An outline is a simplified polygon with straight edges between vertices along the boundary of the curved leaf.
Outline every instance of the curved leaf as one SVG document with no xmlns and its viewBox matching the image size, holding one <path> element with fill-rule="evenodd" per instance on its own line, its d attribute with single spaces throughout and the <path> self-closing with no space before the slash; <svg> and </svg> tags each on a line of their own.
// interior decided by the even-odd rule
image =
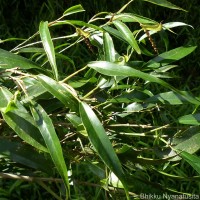
<svg viewBox="0 0 200 200">
<path fill-rule="evenodd" d="M 185 151 L 192 154 L 196 152 L 200 149 L 200 142 L 199 144 L 200 136 L 200 127 L 198 126 L 191 126 L 186 130 L 182 132 L 175 134 L 175 136 L 171 139 L 170 140 L 171 144 L 173 145 L 174 149 L 181 151 Z"/>
<path fill-rule="evenodd" d="M 122 35 L 119 31 L 111 27 L 106 25 L 106 26 L 103 27 L 104 30 L 117 38 L 125 42 L 126 42 L 126 41 Z"/>
<path fill-rule="evenodd" d="M 113 21 L 113 23 L 120 32 L 124 38 L 128 43 L 129 44 L 133 47 L 138 54 L 141 54 L 141 51 L 137 43 L 137 42 L 134 37 L 132 32 L 130 30 L 123 22 L 116 20 L 117 21 Z"/>
<path fill-rule="evenodd" d="M 181 152 L 180 154 L 182 158 L 190 164 L 198 173 L 199 175 L 200 173 L 200 158 L 196 156 L 186 152 Z"/>
<path fill-rule="evenodd" d="M 40 105 L 35 103 L 35 104 L 30 106 L 31 111 L 35 121 L 43 137 L 49 152 L 55 165 L 65 184 L 67 191 L 67 195 L 69 195 L 70 191 L 69 182 L 68 178 L 67 169 L 63 155 L 62 149 L 61 145 L 54 128 L 53 124 L 51 120 L 45 111 Z"/>
<path fill-rule="evenodd" d="M 191 53 L 198 47 L 196 46 L 190 46 L 186 47 L 182 46 L 161 54 L 151 60 L 147 62 L 145 66 L 149 67 L 150 68 L 159 68 L 161 65 L 162 63 L 162 66 L 166 65 L 179 60 Z"/>
<path fill-rule="evenodd" d="M 193 97 L 193 96 L 188 93 L 184 91 L 181 91 L 182 95 L 180 94 L 178 94 L 172 91 L 169 92 L 163 93 L 161 93 L 156 95 L 149 98 L 145 100 L 145 103 L 156 103 L 160 102 L 164 104 L 177 105 L 188 103 L 190 103 L 198 105 L 200 104 L 200 101 L 199 101 Z M 184 97 L 187 96 L 187 99 Z"/>
<path fill-rule="evenodd" d="M 147 2 L 155 4 L 160 6 L 165 7 L 172 9 L 182 10 L 183 11 L 187 11 L 177 6 L 166 0 L 144 0 L 142 1 L 147 1 Z"/>
<path fill-rule="evenodd" d="M 31 145 L 37 149 L 46 152 L 48 152 L 47 148 L 46 148 L 43 140 L 39 131 L 36 126 L 32 117 L 22 105 L 19 101 L 16 101 L 16 106 L 18 107 L 14 110 L 10 111 L 6 113 L 2 112 L 2 115 L 5 121 L 17 134 L 17 135 L 27 143 Z M 0 88 L 0 100 L 1 98 L 0 105 L 0 110 L 8 105 L 13 96 L 8 90 L 4 88 Z"/>
<path fill-rule="evenodd" d="M 32 168 L 41 170 L 44 172 L 50 174 L 48 175 L 52 175 L 53 171 L 53 164 L 49 155 L 50 154 L 43 154 L 32 148 L 33 147 L 28 146 L 21 142 L 15 142 L 11 141 L 1 138 L 0 141 L 0 155 L 2 155 L 6 156 L 12 160 L 13 161 L 29 167 Z"/>
<path fill-rule="evenodd" d="M 179 123 L 183 124 L 194 125 L 200 125 L 200 113 L 196 113 L 198 114 L 191 114 L 183 116 L 178 119 Z"/>
<path fill-rule="evenodd" d="M 6 69 L 15 68 L 17 67 L 21 69 L 38 69 L 43 70 L 40 66 L 30 60 L 18 55 L 16 55 L 5 50 L 1 49 L 0 50 L 0 70 L 1 68 Z"/>
<path fill-rule="evenodd" d="M 110 62 L 114 62 L 115 60 L 115 51 L 113 41 L 109 34 L 110 33 L 105 32 L 103 35 L 103 40 L 104 50 L 105 60 Z"/>
<path fill-rule="evenodd" d="M 66 16 L 80 12 L 81 12 L 85 11 L 81 5 L 79 4 L 74 6 L 73 6 L 67 9 L 63 14 L 63 16 Z"/>
<path fill-rule="evenodd" d="M 95 62 L 90 62 L 88 65 L 89 67 L 94 69 L 100 73 L 109 76 L 131 76 L 141 78 L 147 81 L 159 83 L 165 87 L 175 90 L 177 90 L 164 81 L 158 78 L 148 74 L 135 69 L 128 66 L 123 66 L 105 61 L 93 61 Z"/>
<path fill-rule="evenodd" d="M 43 45 L 48 58 L 50 64 L 52 68 L 52 71 L 56 80 L 58 80 L 58 74 L 56 62 L 54 47 L 50 34 L 48 27 L 48 22 L 40 22 L 39 31 L 42 42 Z"/>
<path fill-rule="evenodd" d="M 66 106 L 73 110 L 73 111 L 77 111 L 78 109 L 78 98 L 77 98 L 75 93 L 72 93 L 75 91 L 70 90 L 70 89 L 69 85 L 67 88 L 67 84 L 62 84 L 44 75 L 38 75 L 37 77 L 40 82 L 43 86 L 49 92 L 58 99 Z"/>
<path fill-rule="evenodd" d="M 138 15 L 131 13 L 122 13 L 114 15 L 113 20 L 113 21 L 118 20 L 122 21 L 123 22 L 136 22 L 142 24 L 157 24 L 157 22 L 151 19 Z"/>
<path fill-rule="evenodd" d="M 86 103 L 82 102 L 80 102 L 80 107 L 79 107 L 82 120 L 83 123 L 87 131 L 89 139 L 96 150 L 98 154 L 104 162 L 115 174 L 121 181 L 123 184 L 126 191 L 127 193 L 127 188 L 124 176 L 124 171 L 123 173 L 122 167 L 118 158 L 107 135 L 101 123 L 93 111 Z"/>
</svg>

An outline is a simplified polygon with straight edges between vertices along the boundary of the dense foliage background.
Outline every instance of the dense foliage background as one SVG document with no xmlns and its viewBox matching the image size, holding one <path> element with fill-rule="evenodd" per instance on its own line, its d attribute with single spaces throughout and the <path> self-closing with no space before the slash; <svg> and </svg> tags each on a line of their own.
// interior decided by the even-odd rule
<svg viewBox="0 0 200 200">
<path fill-rule="evenodd" d="M 183 46 L 197 46 L 193 53 L 174 63 L 179 66 L 160 77 L 180 91 L 189 91 L 189 103 L 177 104 L 173 102 L 173 97 L 170 103 L 161 103 L 156 94 L 168 92 L 169 88 L 153 84 L 149 85 L 144 81 L 139 79 L 135 82 L 131 79 L 126 79 L 127 83 L 119 81 L 119 86 L 123 87 L 130 82 L 136 83 L 137 96 L 139 103 L 151 93 L 155 95 L 155 99 L 148 101 L 155 104 L 152 108 L 140 109 L 131 115 L 124 118 L 117 114 L 123 111 L 121 107 L 130 103 L 127 99 L 131 98 L 123 89 L 121 94 L 117 88 L 112 90 L 94 88 L 100 79 L 94 72 L 88 71 L 81 72 L 68 84 L 79 93 L 78 98 L 86 102 L 92 107 L 108 133 L 110 139 L 126 172 L 131 176 L 127 178 L 129 185 L 129 193 L 132 198 L 139 199 L 138 194 L 143 193 L 162 193 L 167 192 L 171 194 L 198 194 L 200 187 L 198 175 L 200 171 L 198 167 L 191 164 L 199 155 L 199 147 L 197 143 L 199 131 L 199 116 L 196 116 L 197 124 L 179 124 L 176 120 L 182 116 L 199 113 L 199 103 L 195 104 L 195 100 L 199 100 L 199 87 L 200 47 L 199 49 L 200 31 L 198 21 L 200 16 L 198 0 L 191 1 L 187 0 L 178 1 L 174 0 L 169 1 L 188 11 L 188 12 L 160 7 L 141 0 L 136 0 L 126 8 L 126 13 L 134 13 L 163 23 L 172 22 L 183 22 L 194 27 L 184 26 L 173 28 L 175 34 L 168 32 L 164 44 L 159 35 L 153 36 L 161 53 Z M 62 144 L 64 156 L 67 163 L 67 168 L 73 170 L 73 182 L 72 199 L 125 199 L 124 191 L 117 188 L 111 180 L 108 186 L 109 169 L 98 158 L 85 135 L 85 130 L 82 124 L 75 125 L 80 119 L 65 115 L 69 110 L 62 106 L 60 102 L 49 94 L 36 98 L 51 118 L 59 138 Z M 19 137 L 14 144 L 13 131 L 3 122 L 6 118 L 3 111 L 0 118 L 1 144 L 0 148 L 1 158 L 0 170 L 4 179 L 0 179 L 0 198 L 5 199 L 62 199 L 65 195 L 65 189 L 52 161 L 48 155 L 37 152 L 38 157 L 34 157 L 36 150 L 27 145 L 21 147 Z M 13 0 L 0 2 L 0 40 L 13 39 L 0 43 L 0 48 L 9 51 L 38 31 L 40 23 L 40 29 L 46 26 L 41 21 L 53 21 L 61 16 L 67 8 L 79 4 L 83 6 L 85 12 L 70 15 L 67 19 L 79 20 L 87 22 L 96 14 L 104 11 L 114 13 L 120 9 L 127 1 L 106 0 L 98 1 L 89 0 L 85 1 L 76 0 L 66 1 Z M 96 60 L 96 56 L 88 49 L 87 44 L 79 43 L 67 51 L 68 59 L 57 59 L 57 65 L 62 66 L 59 70 L 60 76 L 63 80 L 67 74 L 73 74 L 89 62 Z M 195 158 L 183 154 L 183 159 L 170 162 L 162 160 L 169 157 L 165 143 L 165 137 L 159 136 L 166 135 L 173 140 L 173 136 L 179 133 L 185 135 L 171 143 L 186 145 L 188 149 L 196 148 L 195 153 Z M 60 26 L 50 28 L 52 38 L 70 35 L 74 32 L 74 27 Z M 1 85 L 7 88 L 19 99 L 24 102 L 22 94 L 15 94 L 16 87 L 14 82 L 1 78 Z M 127 45 L 113 39 L 116 51 L 123 57 L 127 50 Z M 44 83 L 53 81 L 42 76 L 38 76 L 38 80 L 24 81 L 29 87 L 39 82 Z M 85 104 L 81 104 L 79 112 L 74 108 L 78 116 L 87 118 L 87 111 L 91 111 Z M 154 56 L 142 55 L 133 55 L 133 61 L 137 60 L 146 63 Z M 19 154 L 14 155 L 11 148 L 8 154 L 3 147 L 12 145 L 7 141 L 12 141 L 13 149 L 17 150 Z M 40 113 L 36 111 L 43 108 L 31 106 L 30 111 L 35 119 Z M 118 97 L 127 98 L 125 102 L 119 98 L 121 105 L 111 101 L 112 107 L 106 100 L 114 100 Z M 38 70 L 26 70 L 22 71 L 29 75 L 38 75 Z M 116 132 L 134 132 L 135 137 L 124 134 L 118 136 Z M 63 45 L 63 40 L 56 40 L 53 45 L 59 48 Z M 147 126 L 127 127 L 122 127 L 126 124 L 144 124 Z M 21 51 L 20 55 L 33 59 L 29 53 Z M 152 71 L 145 67 L 142 69 L 145 73 L 154 75 Z M 31 163 L 18 157 L 22 155 L 26 158 L 30 156 Z M 19 175 L 13 178 L 5 175 L 4 172 Z M 22 176 L 33 177 L 42 177 L 45 179 L 28 179 Z M 179 94 L 178 98 L 186 100 L 184 94 Z M 135 25 L 129 24 L 129 29 L 135 29 Z M 41 40 L 39 35 L 35 37 L 35 42 Z M 44 64 L 46 60 L 39 60 L 38 64 Z M 6 90 L 1 93 L 10 96 L 9 92 Z M 56 88 L 61 89 L 56 83 L 52 82 Z M 150 44 L 148 50 L 153 52 Z M 84 125 L 91 123 L 85 120 Z M 145 134 L 139 138 L 137 134 Z M 99 102 L 93 102 L 93 97 Z M 66 70 L 65 65 L 71 66 Z M 184 144 L 188 137 L 189 142 Z M 51 108 L 52 103 L 56 109 Z M 94 96 L 87 95 L 91 92 Z M 42 116 L 48 121 L 47 116 Z M 103 78 L 107 79 L 104 73 Z M 96 23 L 101 25 L 101 21 Z M 136 68 L 139 69 L 140 63 Z M 25 74 L 17 74 L 22 76 Z M 168 76 L 173 78 L 166 78 Z"/>
</svg>

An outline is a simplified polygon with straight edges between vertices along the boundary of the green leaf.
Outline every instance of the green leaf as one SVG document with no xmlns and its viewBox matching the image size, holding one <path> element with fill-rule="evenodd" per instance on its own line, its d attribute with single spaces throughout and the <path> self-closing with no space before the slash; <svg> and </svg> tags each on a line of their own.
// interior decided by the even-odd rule
<svg viewBox="0 0 200 200">
<path fill-rule="evenodd" d="M 5 121 L 17 134 L 17 135 L 27 143 L 31 145 L 37 149 L 45 152 L 49 152 L 48 151 L 45 146 L 44 142 L 39 131 L 36 126 L 33 119 L 26 109 L 21 105 L 19 101 L 16 101 L 16 104 L 17 108 L 6 113 L 2 112 L 2 115 Z M 0 88 L 0 100 L 1 98 L 0 105 L 0 110 L 6 106 L 10 101 L 13 97 L 12 93 L 10 93 L 7 89 L 3 88 Z"/>
<path fill-rule="evenodd" d="M 113 21 L 113 23 L 122 35 L 124 38 L 128 43 L 129 44 L 131 45 L 134 50 L 135 48 L 135 51 L 139 54 L 141 54 L 141 51 L 137 43 L 137 42 L 134 37 L 132 32 L 131 31 L 123 22 L 116 20 L 117 21 Z"/>
<path fill-rule="evenodd" d="M 42 42 L 43 45 L 47 56 L 50 64 L 52 68 L 52 73 L 53 71 L 54 77 L 57 81 L 58 79 L 58 74 L 56 62 L 54 47 L 50 34 L 48 27 L 48 22 L 42 22 L 44 21 L 40 22 L 39 31 Z"/>
<path fill-rule="evenodd" d="M 69 182 L 68 178 L 67 169 L 63 155 L 62 148 L 58 137 L 55 131 L 53 124 L 51 120 L 45 111 L 40 105 L 35 103 L 35 104 L 30 106 L 31 111 L 35 121 L 43 137 L 50 154 L 55 165 L 65 184 L 67 191 L 67 196 L 69 196 L 70 190 Z"/>
<path fill-rule="evenodd" d="M 166 0 L 142 0 L 144 1 L 155 4 L 160 6 L 165 7 L 172 9 L 182 10 L 183 11 L 187 11 L 177 6 Z"/>
<path fill-rule="evenodd" d="M 127 188 L 124 176 L 124 171 L 123 173 L 122 167 L 118 158 L 107 135 L 101 123 L 93 111 L 86 103 L 82 102 L 80 104 L 79 110 L 80 108 L 80 114 L 84 125 L 87 131 L 89 139 L 96 150 L 98 154 L 104 162 L 115 174 L 121 181 L 123 184 L 126 192 L 127 192 Z"/>
<path fill-rule="evenodd" d="M 118 20 L 122 21 L 123 22 L 136 22 L 142 24 L 157 24 L 159 23 L 151 19 L 138 15 L 131 13 L 122 13 L 114 15 L 113 20 L 113 21 Z"/>
<path fill-rule="evenodd" d="M 198 114 L 191 114 L 183 116 L 178 119 L 179 123 L 183 124 L 194 125 L 200 125 L 200 113 L 196 113 Z"/>
<path fill-rule="evenodd" d="M 161 93 L 156 95 L 149 98 L 145 100 L 145 103 L 156 103 L 160 102 L 164 104 L 177 105 L 178 105 L 190 102 L 190 103 L 198 105 L 200 105 L 200 101 L 199 101 L 196 99 L 191 95 L 185 91 L 181 91 L 181 94 L 176 93 L 172 91 L 164 93 Z M 186 97 L 188 98 L 185 98 Z"/>
<path fill-rule="evenodd" d="M 85 11 L 81 5 L 79 4 L 80 5 L 76 5 L 69 8 L 63 13 L 63 16 L 66 16 L 80 12 L 81 12 Z"/>
<path fill-rule="evenodd" d="M 89 67 L 92 68 L 102 74 L 109 76 L 131 76 L 141 78 L 147 81 L 159 83 L 165 87 L 176 90 L 175 88 L 174 88 L 164 81 L 158 78 L 148 74 L 135 69 L 128 66 L 123 66 L 105 61 L 93 61 L 88 64 Z"/>
<path fill-rule="evenodd" d="M 80 26 L 84 27 L 82 26 L 86 27 L 96 30 L 102 31 L 104 30 L 100 27 L 93 24 L 90 24 L 83 21 L 77 20 L 62 20 L 64 21 L 59 21 L 52 25 L 52 26 L 63 25 L 67 24 L 70 25 Z"/>
<path fill-rule="evenodd" d="M 200 174 L 200 158 L 197 156 L 190 154 L 186 152 L 181 152 L 180 154 L 182 158 L 186 161 Z"/>
<path fill-rule="evenodd" d="M 0 69 L 6 69 L 15 68 L 17 67 L 21 69 L 38 69 L 43 70 L 40 66 L 30 60 L 18 55 L 16 55 L 7 51 L 0 49 Z"/>
<path fill-rule="evenodd" d="M 44 75 L 38 75 L 37 77 L 40 82 L 43 86 L 49 92 L 58 99 L 66 106 L 74 111 L 77 111 L 78 109 L 78 101 L 79 101 L 76 95 L 75 91 L 73 91 L 71 87 L 64 83 L 62 84 Z"/>
<path fill-rule="evenodd" d="M 3 155 L 9 158 L 13 161 L 29 167 L 34 169 L 41 170 L 44 172 L 49 174 L 52 175 L 53 171 L 53 164 L 50 158 L 49 154 L 42 154 L 42 153 L 37 151 L 31 147 L 24 144 L 25 143 L 19 142 L 15 142 L 11 141 L 1 138 L 0 143 L 0 155 Z"/>
<path fill-rule="evenodd" d="M 182 46 L 161 54 L 151 60 L 147 62 L 145 66 L 149 67 L 150 68 L 160 68 L 158 67 L 163 66 L 179 60 L 191 53 L 198 47 L 194 46 L 190 46 L 186 47 Z"/>
<path fill-rule="evenodd" d="M 103 37 L 103 44 L 104 50 L 105 60 L 110 62 L 114 62 L 115 60 L 115 50 L 113 41 L 109 34 L 110 33 L 104 32 Z"/>
<path fill-rule="evenodd" d="M 200 149 L 200 142 L 199 144 L 200 136 L 200 127 L 198 126 L 194 126 L 190 127 L 186 130 L 176 134 L 175 135 L 170 141 L 171 141 L 171 144 L 176 150 L 185 151 L 192 154 L 196 152 Z"/>
<path fill-rule="evenodd" d="M 107 32 L 119 39 L 125 42 L 126 42 L 126 41 L 122 35 L 119 31 L 109 26 L 104 26 L 103 29 Z"/>
</svg>

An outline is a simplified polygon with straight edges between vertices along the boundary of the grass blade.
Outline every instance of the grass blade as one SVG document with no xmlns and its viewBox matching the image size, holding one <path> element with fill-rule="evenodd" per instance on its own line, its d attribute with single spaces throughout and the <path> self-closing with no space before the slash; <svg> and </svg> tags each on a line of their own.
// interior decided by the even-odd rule
<svg viewBox="0 0 200 200">
<path fill-rule="evenodd" d="M 67 196 L 69 196 L 70 190 L 69 182 L 68 178 L 67 169 L 63 155 L 62 149 L 61 145 L 54 128 L 53 124 L 51 120 L 45 111 L 39 104 L 35 103 L 35 104 L 30 106 L 31 111 L 35 121 L 43 137 L 50 154 L 55 165 L 61 177 L 62 177 L 67 190 Z"/>
<path fill-rule="evenodd" d="M 52 73 L 53 71 L 54 77 L 57 81 L 58 79 L 58 74 L 56 62 L 54 47 L 50 34 L 48 26 L 48 22 L 42 22 L 44 21 L 40 22 L 39 31 L 42 42 L 43 45 L 47 56 L 50 64 L 52 68 Z"/>
</svg>

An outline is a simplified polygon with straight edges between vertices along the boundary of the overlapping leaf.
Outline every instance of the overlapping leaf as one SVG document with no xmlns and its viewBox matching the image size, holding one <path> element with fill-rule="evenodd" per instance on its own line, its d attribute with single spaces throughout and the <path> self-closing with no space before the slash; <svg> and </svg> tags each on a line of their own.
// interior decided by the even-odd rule
<svg viewBox="0 0 200 200">
<path fill-rule="evenodd" d="M 104 162 L 115 174 L 121 181 L 122 182 L 127 194 L 127 187 L 126 182 L 124 177 L 124 173 L 122 169 L 122 167 L 118 158 L 107 135 L 101 123 L 93 111 L 86 103 L 82 102 L 80 104 L 80 114 L 84 125 L 87 131 L 89 139 L 96 150 L 98 154 Z"/>
<path fill-rule="evenodd" d="M 17 134 L 17 135 L 21 138 L 27 143 L 31 145 L 37 149 L 42 151 L 49 152 L 46 148 L 43 140 L 38 129 L 37 128 L 32 117 L 31 116 L 27 111 L 20 103 L 19 101 L 16 101 L 16 109 L 10 111 L 5 113 L 1 112 L 3 117 L 5 121 Z M 5 88 L 0 88 L 0 100 L 1 98 L 0 105 L 0 110 L 2 110 L 2 108 L 5 108 L 12 98 L 14 96 Z"/>
<path fill-rule="evenodd" d="M 53 71 L 54 77 L 57 81 L 58 79 L 58 72 L 56 62 L 54 46 L 52 41 L 48 27 L 48 22 L 42 22 L 44 21 L 40 22 L 39 31 L 42 42 L 50 64 L 52 68 L 52 73 Z"/>
<path fill-rule="evenodd" d="M 114 24 L 119 31 L 127 42 L 129 43 L 127 44 L 130 44 L 135 51 L 139 54 L 141 54 L 141 51 L 134 36 L 133 37 L 133 33 L 131 31 L 123 22 L 117 20 L 112 22 L 114 23 Z"/>
<path fill-rule="evenodd" d="M 161 6 L 166 7 L 172 9 L 182 10 L 185 11 L 185 10 L 177 6 L 166 0 L 144 0 L 142 1 L 147 1 L 147 2 L 155 4 Z"/>
<path fill-rule="evenodd" d="M 0 70 L 1 68 L 4 69 L 16 68 L 25 69 L 38 69 L 43 71 L 43 69 L 38 65 L 30 60 L 18 55 L 16 55 L 5 50 L 1 49 L 0 50 Z"/>
<path fill-rule="evenodd" d="M 49 92 L 58 99 L 66 106 L 74 111 L 77 111 L 78 109 L 78 98 L 77 98 L 75 93 L 67 87 L 67 85 L 62 84 L 44 75 L 38 75 L 37 77 L 39 81 L 43 86 Z"/>
<path fill-rule="evenodd" d="M 45 111 L 39 104 L 35 103 L 32 102 L 33 105 L 30 106 L 33 117 L 43 138 L 45 142 L 49 152 L 55 165 L 65 184 L 67 191 L 67 196 L 69 196 L 70 191 L 69 182 L 68 178 L 67 169 L 63 155 L 62 148 L 58 137 L 56 133 L 52 122 L 50 118 Z"/>
</svg>

